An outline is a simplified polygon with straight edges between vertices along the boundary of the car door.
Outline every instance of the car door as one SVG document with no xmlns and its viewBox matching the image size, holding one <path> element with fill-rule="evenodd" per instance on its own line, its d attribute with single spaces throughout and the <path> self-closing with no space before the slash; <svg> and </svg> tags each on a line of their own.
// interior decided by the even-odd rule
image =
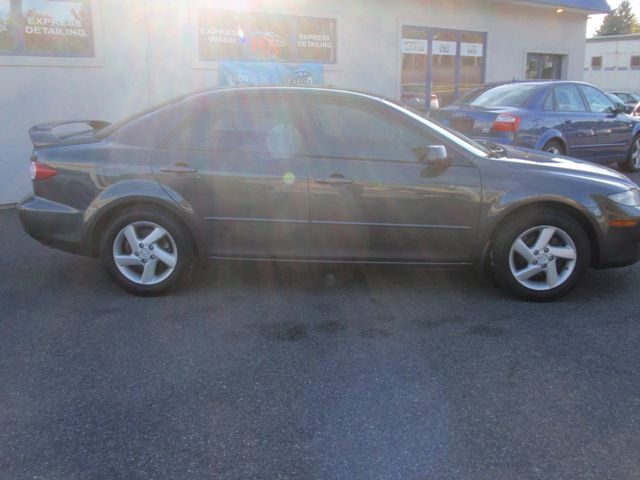
<svg viewBox="0 0 640 480">
<path fill-rule="evenodd" d="M 473 164 L 450 147 L 452 164 L 444 168 L 433 168 L 418 159 L 422 148 L 445 142 L 428 133 L 424 124 L 379 101 L 341 97 L 337 95 L 308 99 L 303 110 L 314 130 L 308 152 L 310 182 L 311 256 L 324 259 L 386 261 L 467 262 L 471 259 L 479 218 L 481 191 L 479 172 Z"/>
<path fill-rule="evenodd" d="M 592 115 L 597 119 L 597 151 L 594 155 L 594 159 L 610 162 L 624 159 L 627 155 L 632 134 L 632 122 L 628 120 L 625 115 L 615 113 L 615 105 L 607 95 L 590 85 L 584 84 L 580 84 L 578 87 L 584 96 L 586 102 Z"/>
<path fill-rule="evenodd" d="M 241 257 L 286 258 L 306 256 L 308 252 L 308 197 L 306 160 L 298 155 L 301 137 L 291 113 L 287 99 L 281 95 L 254 92 L 227 94 L 225 99 L 217 102 L 192 115 L 157 151 L 154 170 L 159 181 L 171 192 L 185 200 L 199 218 L 206 241 L 209 255 L 227 257 Z"/>
<path fill-rule="evenodd" d="M 545 115 L 544 126 L 548 129 L 560 130 L 568 147 L 567 154 L 577 158 L 589 160 L 594 158 L 597 154 L 597 133 L 598 121 L 589 111 L 576 85 L 571 83 L 561 83 L 553 87 L 550 92 L 551 97 L 547 97 L 545 104 Z M 553 107 L 551 110 L 550 105 L 553 99 Z"/>
</svg>

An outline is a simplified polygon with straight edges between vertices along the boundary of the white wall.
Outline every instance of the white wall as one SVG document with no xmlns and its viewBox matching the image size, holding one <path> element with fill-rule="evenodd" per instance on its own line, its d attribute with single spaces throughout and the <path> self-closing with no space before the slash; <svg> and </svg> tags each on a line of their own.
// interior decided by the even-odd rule
<svg viewBox="0 0 640 480">
<path fill-rule="evenodd" d="M 14 202 L 29 193 L 28 162 L 31 149 L 27 129 L 38 122 L 69 118 L 92 118 L 113 121 L 167 98 L 196 89 L 218 85 L 218 75 L 215 65 L 203 65 L 197 61 L 194 7 L 199 4 L 224 8 L 240 4 L 240 9 L 299 15 L 331 17 L 338 19 L 338 64 L 325 66 L 325 83 L 347 88 L 361 89 L 395 97 L 399 96 L 401 24 L 487 32 L 486 81 L 495 81 L 524 77 L 527 52 L 565 54 L 564 78 L 582 79 L 587 13 L 578 12 L 556 14 L 553 7 L 531 6 L 522 2 L 499 0 L 395 0 L 352 0 L 299 0 L 238 0 L 233 2 L 194 0 L 93 0 L 96 58 L 88 60 L 0 57 L 0 166 L 0 204 Z"/>
<path fill-rule="evenodd" d="M 630 36 L 618 36 L 605 39 L 589 40 L 586 45 L 584 75 L 584 80 L 594 84 L 606 90 L 640 91 L 640 69 L 632 69 L 630 65 L 631 57 L 640 55 L 640 34 Z M 602 67 L 598 69 L 591 68 L 591 59 L 598 56 L 602 56 Z"/>
</svg>

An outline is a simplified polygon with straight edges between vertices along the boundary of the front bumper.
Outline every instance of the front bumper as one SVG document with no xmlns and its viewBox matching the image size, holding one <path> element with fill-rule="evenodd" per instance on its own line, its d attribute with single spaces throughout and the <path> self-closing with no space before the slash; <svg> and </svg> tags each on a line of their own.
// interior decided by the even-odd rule
<svg viewBox="0 0 640 480">
<path fill-rule="evenodd" d="M 599 257 L 594 266 L 596 268 L 607 268 L 627 266 L 635 263 L 640 260 L 640 207 L 626 207 L 618 205 L 616 207 L 617 213 L 607 215 L 609 221 L 621 218 L 635 221 L 635 226 L 627 227 L 617 227 L 609 226 L 606 232 L 601 238 L 599 244 Z"/>
<path fill-rule="evenodd" d="M 84 255 L 92 255 L 91 249 L 83 242 L 84 224 L 84 213 L 71 207 L 47 200 L 33 195 L 25 199 L 16 206 L 24 230 L 32 237 L 43 244 L 69 252 Z"/>
</svg>

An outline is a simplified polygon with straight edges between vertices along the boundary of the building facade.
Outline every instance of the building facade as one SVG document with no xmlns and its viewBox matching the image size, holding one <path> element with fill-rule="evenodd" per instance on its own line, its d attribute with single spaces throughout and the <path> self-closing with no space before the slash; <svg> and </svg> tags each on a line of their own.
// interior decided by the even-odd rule
<svg viewBox="0 0 640 480">
<path fill-rule="evenodd" d="M 0 204 L 14 203 L 29 192 L 28 165 L 31 147 L 27 132 L 31 125 L 45 121 L 86 118 L 114 121 L 173 96 L 226 83 L 280 79 L 293 83 L 320 82 L 344 88 L 364 90 L 391 97 L 439 95 L 443 103 L 484 82 L 529 78 L 582 79 L 587 14 L 609 10 L 605 0 L 524 1 L 516 0 L 397 0 L 350 0 L 231 0 L 214 2 L 201 0 L 0 0 L 0 161 L 3 173 L 0 177 Z"/>
<path fill-rule="evenodd" d="M 589 38 L 586 42 L 584 76 L 584 80 L 600 87 L 605 90 L 640 92 L 640 34 L 632 34 Z"/>
</svg>

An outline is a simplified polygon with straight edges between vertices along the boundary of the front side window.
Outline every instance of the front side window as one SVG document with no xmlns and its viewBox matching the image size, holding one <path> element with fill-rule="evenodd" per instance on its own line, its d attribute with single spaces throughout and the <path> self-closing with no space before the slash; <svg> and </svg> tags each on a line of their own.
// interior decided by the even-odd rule
<svg viewBox="0 0 640 480">
<path fill-rule="evenodd" d="M 186 125 L 171 137 L 165 145 L 169 148 L 210 151 L 266 154 L 290 157 L 300 149 L 301 136 L 292 119 L 286 102 L 278 99 L 264 99 L 256 98 L 236 101 L 208 109 L 193 115 Z"/>
<path fill-rule="evenodd" d="M 562 85 L 559 85 L 554 88 L 555 106 L 556 111 L 563 112 L 585 112 L 586 108 L 575 85 L 571 84 L 566 84 Z"/>
<path fill-rule="evenodd" d="M 588 85 L 580 85 L 580 88 L 585 96 L 590 109 L 592 112 L 603 113 L 609 113 L 614 111 L 615 107 L 612 101 L 602 92 Z"/>
<path fill-rule="evenodd" d="M 7 55 L 63 57 L 94 57 L 94 45 L 91 6 L 91 0 L 0 0 L 0 54 Z"/>
<path fill-rule="evenodd" d="M 353 103 L 323 102 L 317 101 L 315 105 L 315 136 L 317 141 L 313 153 L 321 156 L 396 161 L 418 161 L 420 149 L 435 143 L 433 139 L 400 121 L 396 117 L 366 106 Z"/>
</svg>

